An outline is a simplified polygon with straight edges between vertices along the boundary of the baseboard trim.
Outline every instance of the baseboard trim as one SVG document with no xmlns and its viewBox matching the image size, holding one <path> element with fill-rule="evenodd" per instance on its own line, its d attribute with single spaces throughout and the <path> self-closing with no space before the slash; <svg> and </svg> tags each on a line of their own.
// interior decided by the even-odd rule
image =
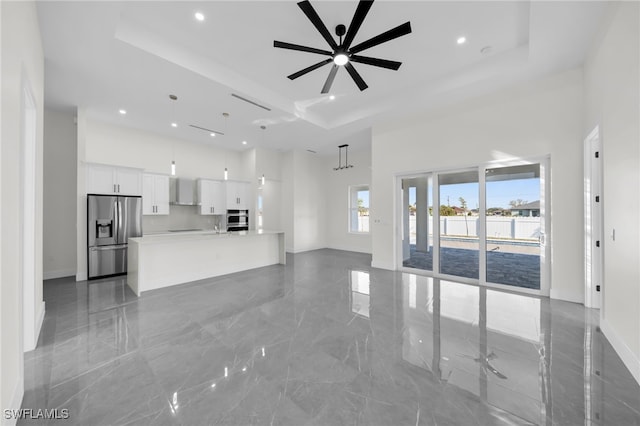
<svg viewBox="0 0 640 426">
<path fill-rule="evenodd" d="M 601 319 L 600 323 L 600 327 L 603 333 L 607 338 L 623 362 L 637 382 L 640 384 L 640 360 L 619 336 L 613 327 L 605 319 Z"/>
<path fill-rule="evenodd" d="M 312 251 L 319 250 L 327 248 L 328 247 L 313 247 L 309 248 L 295 250 L 291 249 L 286 249 L 286 253 L 297 254 Z"/>
<path fill-rule="evenodd" d="M 76 275 L 76 270 L 74 269 L 64 269 L 66 270 L 44 271 L 43 274 L 43 279 L 46 280 L 61 278 L 65 277 L 74 276 Z"/>
<path fill-rule="evenodd" d="M 41 331 L 45 316 L 46 310 L 46 305 L 45 301 L 42 301 L 41 305 L 40 313 L 38 316 L 38 318 L 36 326 L 36 337 L 35 335 L 36 346 L 37 348 L 37 342 L 38 342 Z"/>
<path fill-rule="evenodd" d="M 551 287 L 549 297 L 555 300 L 560 300 L 584 305 L 584 299 L 581 295 L 571 294 L 567 294 L 557 290 Z"/>
<path fill-rule="evenodd" d="M 346 251 L 348 251 L 358 253 L 367 254 L 371 255 L 372 254 L 370 250 L 365 250 L 355 249 L 351 247 L 339 246 L 335 245 L 331 245 L 327 247 L 327 248 L 335 250 Z"/>
<path fill-rule="evenodd" d="M 24 395 L 24 377 L 19 377 L 15 387 L 11 402 L 11 407 L 5 407 L 11 410 L 18 410 L 21 408 L 22 402 Z M 17 418 L 6 419 L 4 415 L 2 417 L 2 426 L 13 426 L 17 424 Z"/>
<path fill-rule="evenodd" d="M 373 262 L 372 260 L 371 266 L 375 268 L 387 270 L 391 270 L 392 271 L 397 269 L 393 266 L 393 264 L 386 262 L 377 262 L 374 260 Z"/>
</svg>

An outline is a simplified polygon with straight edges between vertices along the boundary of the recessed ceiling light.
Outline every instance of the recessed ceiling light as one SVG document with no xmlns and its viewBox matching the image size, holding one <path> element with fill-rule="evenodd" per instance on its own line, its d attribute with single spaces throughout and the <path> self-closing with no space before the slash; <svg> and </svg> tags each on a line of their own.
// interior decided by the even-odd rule
<svg viewBox="0 0 640 426">
<path fill-rule="evenodd" d="M 466 37 L 462 36 L 457 39 L 457 44 L 461 45 L 462 44 L 466 43 Z"/>
<path fill-rule="evenodd" d="M 242 144 L 245 145 L 247 144 L 247 141 L 242 141 Z"/>
<path fill-rule="evenodd" d="M 170 126 L 174 127 L 174 128 L 178 126 L 178 124 L 174 122 L 170 124 L 172 125 Z"/>
<path fill-rule="evenodd" d="M 205 18 L 204 14 L 200 12 L 196 12 L 194 16 L 195 16 L 196 20 L 200 21 L 204 21 L 205 19 Z"/>
<path fill-rule="evenodd" d="M 331 100 L 335 100 L 335 95 L 330 95 L 329 98 Z"/>
<path fill-rule="evenodd" d="M 213 132 L 211 132 L 210 135 L 211 137 L 215 137 L 217 135 Z"/>
<path fill-rule="evenodd" d="M 120 109 L 119 112 L 121 115 L 126 115 L 127 111 L 123 109 Z"/>
</svg>

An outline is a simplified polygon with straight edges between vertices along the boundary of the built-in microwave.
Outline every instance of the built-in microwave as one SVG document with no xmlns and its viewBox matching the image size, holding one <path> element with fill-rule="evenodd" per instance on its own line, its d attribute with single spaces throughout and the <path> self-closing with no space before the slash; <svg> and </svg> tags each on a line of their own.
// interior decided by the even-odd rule
<svg viewBox="0 0 640 426">
<path fill-rule="evenodd" d="M 233 231 L 248 230 L 249 226 L 249 210 L 227 210 L 227 231 Z"/>
</svg>

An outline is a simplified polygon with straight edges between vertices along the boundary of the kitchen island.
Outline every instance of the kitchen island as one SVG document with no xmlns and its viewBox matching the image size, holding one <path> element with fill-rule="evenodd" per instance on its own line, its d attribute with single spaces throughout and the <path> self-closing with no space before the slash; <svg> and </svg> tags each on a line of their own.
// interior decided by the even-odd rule
<svg viewBox="0 0 640 426">
<path fill-rule="evenodd" d="M 275 264 L 285 264 L 284 232 L 258 230 L 223 233 L 212 231 L 198 231 L 148 235 L 128 239 L 128 267 L 127 284 L 139 297 L 142 292 Z"/>
</svg>

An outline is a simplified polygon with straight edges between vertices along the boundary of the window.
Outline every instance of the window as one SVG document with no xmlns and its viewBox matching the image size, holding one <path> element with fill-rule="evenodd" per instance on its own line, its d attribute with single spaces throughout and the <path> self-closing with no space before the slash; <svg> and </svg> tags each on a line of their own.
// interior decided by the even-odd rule
<svg viewBox="0 0 640 426">
<path fill-rule="evenodd" d="M 361 185 L 359 186 L 353 186 L 349 188 L 349 231 L 355 233 L 369 233 L 369 194 L 370 194 L 368 185 Z"/>
</svg>

